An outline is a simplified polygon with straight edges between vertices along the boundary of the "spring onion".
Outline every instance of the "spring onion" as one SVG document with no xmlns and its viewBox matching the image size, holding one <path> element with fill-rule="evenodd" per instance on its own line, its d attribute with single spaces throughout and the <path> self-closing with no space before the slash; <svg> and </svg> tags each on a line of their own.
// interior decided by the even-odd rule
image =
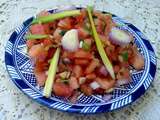
<svg viewBox="0 0 160 120">
<path fill-rule="evenodd" d="M 89 19 L 90 21 L 93 34 L 93 36 L 95 40 L 96 45 L 99 53 L 106 68 L 110 74 L 113 79 L 115 79 L 115 75 L 114 72 L 113 67 L 106 54 L 104 50 L 103 45 L 99 37 L 94 24 L 92 15 L 91 11 L 92 13 L 92 7 L 89 7 L 88 5 L 87 10 L 89 17 Z"/>
<path fill-rule="evenodd" d="M 39 39 L 43 39 L 48 37 L 48 35 L 35 34 L 29 34 L 24 37 L 28 40 Z"/>
<path fill-rule="evenodd" d="M 66 17 L 80 15 L 80 13 L 81 15 L 80 10 L 69 10 L 71 11 L 66 11 L 58 13 L 47 15 L 49 16 L 44 16 L 36 18 L 32 21 L 32 24 L 42 23 L 46 23 L 51 22 L 55 20 L 60 19 Z"/>
<path fill-rule="evenodd" d="M 43 95 L 48 98 L 49 97 L 51 96 L 52 88 L 54 81 L 54 80 L 56 73 L 58 63 L 60 52 L 60 48 L 57 48 L 57 49 L 52 59 L 51 60 L 50 66 L 49 67 L 47 80 L 46 80 L 44 88 Z"/>
</svg>

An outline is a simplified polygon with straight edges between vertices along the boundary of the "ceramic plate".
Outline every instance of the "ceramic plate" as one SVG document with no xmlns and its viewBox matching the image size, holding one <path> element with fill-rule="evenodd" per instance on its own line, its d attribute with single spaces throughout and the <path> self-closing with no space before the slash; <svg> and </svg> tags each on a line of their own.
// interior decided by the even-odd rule
<svg viewBox="0 0 160 120">
<path fill-rule="evenodd" d="M 153 48 L 150 43 L 143 34 L 143 33 L 138 30 L 135 26 L 124 20 L 120 18 L 115 15 L 112 15 L 112 20 L 118 24 L 120 29 L 124 29 L 131 33 L 134 36 L 135 42 L 138 47 L 138 49 L 145 59 L 145 65 L 143 70 L 137 71 L 133 69 L 131 70 L 132 82 L 128 84 L 114 89 L 112 93 L 112 99 L 108 101 L 103 100 L 103 96 L 99 95 L 86 96 L 82 94 L 79 95 L 76 103 L 74 104 L 70 103 L 68 99 L 55 96 L 53 96 L 50 98 L 46 98 L 42 96 L 42 91 L 43 89 L 38 87 L 36 83 L 36 79 L 33 72 L 33 67 L 29 58 L 27 54 L 26 40 L 24 36 L 28 30 L 30 24 L 34 17 L 28 19 L 28 20 L 24 21 L 22 25 L 15 29 L 7 43 L 5 51 L 5 62 L 7 70 L 12 80 L 17 87 L 27 95 L 36 101 L 50 108 L 56 109 L 62 111 L 77 113 L 82 113 L 86 114 L 93 113 L 97 113 L 111 111 L 125 106 L 131 103 L 141 96 L 147 90 L 154 78 L 156 70 L 156 57 Z M 51 13 L 56 13 L 59 9 L 50 10 Z"/>
</svg>

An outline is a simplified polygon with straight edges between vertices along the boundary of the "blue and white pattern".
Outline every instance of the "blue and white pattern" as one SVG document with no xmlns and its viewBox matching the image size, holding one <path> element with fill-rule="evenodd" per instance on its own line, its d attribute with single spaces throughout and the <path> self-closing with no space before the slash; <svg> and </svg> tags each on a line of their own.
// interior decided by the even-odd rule
<svg viewBox="0 0 160 120">
<path fill-rule="evenodd" d="M 121 87 L 116 87 L 112 93 L 112 99 L 108 101 L 103 100 L 103 96 L 102 95 L 98 95 L 86 96 L 84 94 L 80 94 L 76 103 L 74 104 L 69 102 L 68 98 L 64 98 L 53 95 L 51 98 L 46 98 L 42 96 L 42 94 L 43 88 L 41 88 L 37 87 L 36 80 L 35 76 L 33 72 L 33 67 L 30 60 L 28 55 L 26 53 L 27 48 L 26 47 L 26 42 L 25 37 L 24 37 L 32 20 L 33 20 L 33 17 L 27 20 L 19 27 L 14 31 L 7 43 L 5 51 L 5 61 L 7 70 L 10 76 L 12 81 L 16 84 L 18 88 L 22 90 L 23 92 L 36 101 L 48 107 L 63 111 L 69 112 L 89 114 L 111 111 L 120 108 L 129 104 L 133 102 L 141 96 L 149 87 L 154 78 L 156 70 L 156 57 L 153 49 L 151 45 L 145 36 L 134 26 L 128 22 L 114 15 L 113 16 L 113 20 L 118 24 L 120 28 L 126 30 L 132 34 L 134 36 L 136 45 L 138 46 L 140 53 L 144 56 L 145 60 L 145 63 L 144 70 L 140 71 L 132 70 L 132 82 L 128 84 Z M 53 13 L 57 11 L 58 10 L 51 10 L 49 11 Z"/>
</svg>

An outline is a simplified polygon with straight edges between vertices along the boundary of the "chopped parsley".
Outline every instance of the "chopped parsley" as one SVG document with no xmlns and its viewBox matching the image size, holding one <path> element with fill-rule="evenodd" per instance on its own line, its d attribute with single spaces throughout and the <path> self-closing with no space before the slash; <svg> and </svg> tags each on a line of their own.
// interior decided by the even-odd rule
<svg viewBox="0 0 160 120">
<path fill-rule="evenodd" d="M 128 52 L 126 51 L 121 54 L 121 55 L 124 61 L 128 61 Z"/>
</svg>

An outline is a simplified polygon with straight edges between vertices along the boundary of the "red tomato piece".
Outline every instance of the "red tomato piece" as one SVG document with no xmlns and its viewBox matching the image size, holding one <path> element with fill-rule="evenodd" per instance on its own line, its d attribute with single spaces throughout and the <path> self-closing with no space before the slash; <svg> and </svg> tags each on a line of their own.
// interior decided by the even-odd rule
<svg viewBox="0 0 160 120">
<path fill-rule="evenodd" d="M 81 85 L 80 88 L 81 90 L 84 94 L 90 96 L 88 95 L 92 95 L 93 92 L 92 88 L 85 84 Z"/>
<path fill-rule="evenodd" d="M 82 70 L 81 66 L 77 65 L 76 64 L 73 68 L 73 72 L 75 75 L 75 77 L 80 78 L 78 77 L 82 76 L 83 73 Z"/>
<path fill-rule="evenodd" d="M 63 83 L 54 83 L 53 87 L 53 91 L 55 95 L 63 97 L 68 97 L 72 95 L 73 90 L 70 86 Z"/>
<path fill-rule="evenodd" d="M 89 61 L 86 59 L 75 59 L 74 62 L 76 65 L 88 65 Z"/>
<path fill-rule="evenodd" d="M 41 24 L 33 24 L 35 25 L 31 25 L 30 30 L 32 34 L 46 34 L 45 31 L 44 26 Z"/>
<path fill-rule="evenodd" d="M 78 89 L 79 88 L 79 84 L 77 78 L 75 77 L 71 77 L 69 80 L 69 84 L 72 89 Z"/>
</svg>

